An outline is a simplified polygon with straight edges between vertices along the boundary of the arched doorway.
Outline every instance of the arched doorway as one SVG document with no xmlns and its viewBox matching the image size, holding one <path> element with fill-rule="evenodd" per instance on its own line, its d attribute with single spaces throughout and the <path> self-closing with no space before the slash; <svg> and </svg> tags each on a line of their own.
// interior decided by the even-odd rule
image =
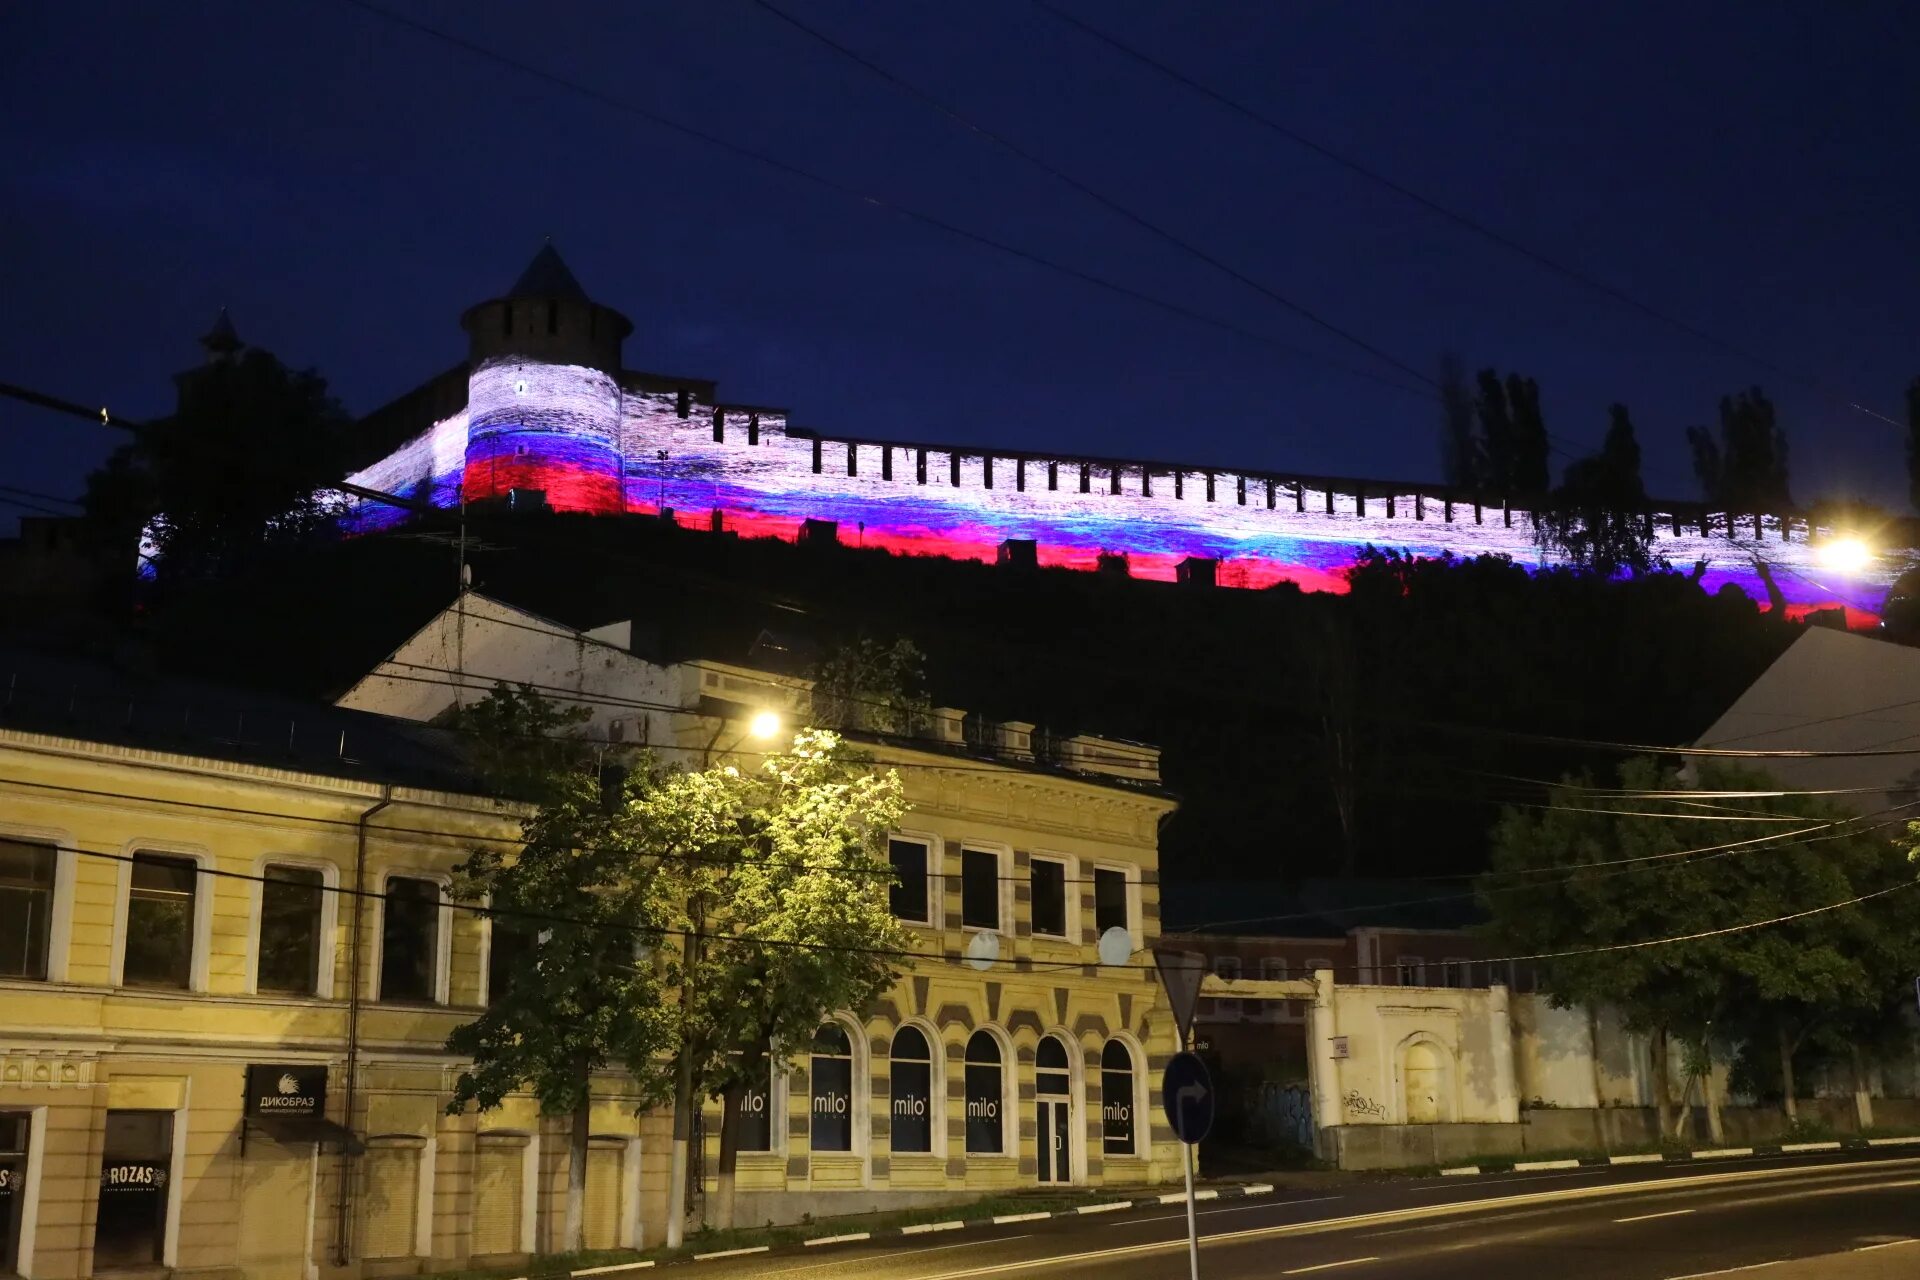
<svg viewBox="0 0 1920 1280">
<path fill-rule="evenodd" d="M 1444 1097 L 1446 1066 L 1441 1049 L 1431 1042 L 1422 1040 L 1408 1045 L 1404 1052 L 1402 1072 L 1406 1123 L 1412 1124 L 1440 1123 L 1445 1117 Z"/>
<path fill-rule="evenodd" d="M 1072 1180 L 1071 1137 L 1073 1130 L 1071 1073 L 1067 1048 L 1058 1037 L 1050 1035 L 1040 1040 L 1035 1058 L 1038 1160 L 1038 1181 L 1043 1184 L 1069 1184 Z"/>
</svg>

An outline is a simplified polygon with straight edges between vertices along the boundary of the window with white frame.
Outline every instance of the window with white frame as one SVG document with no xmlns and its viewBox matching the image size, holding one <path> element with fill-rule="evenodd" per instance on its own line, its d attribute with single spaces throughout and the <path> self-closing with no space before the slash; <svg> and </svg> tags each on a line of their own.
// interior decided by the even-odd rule
<svg viewBox="0 0 1920 1280">
<path fill-rule="evenodd" d="M 1101 1063 L 1101 1112 L 1103 1153 L 1107 1155 L 1137 1155 L 1137 1127 L 1134 1119 L 1137 1106 L 1134 1057 L 1129 1047 L 1121 1040 L 1109 1039 L 1103 1049 Z"/>
<path fill-rule="evenodd" d="M 388 877 L 383 904 L 379 1000 L 426 1003 L 438 1003 L 441 912 L 441 886 L 433 879 L 396 874 Z"/>
<path fill-rule="evenodd" d="M 0 977 L 45 980 L 49 975 L 53 915 L 59 851 L 53 844 L 0 838 Z"/>
<path fill-rule="evenodd" d="M 1130 894 L 1129 878 L 1124 870 L 1104 867 L 1095 868 L 1093 877 L 1094 885 L 1095 935 L 1102 936 L 1111 928 L 1131 929 Z"/>
<path fill-rule="evenodd" d="M 893 1153 L 931 1153 L 933 1149 L 933 1122 L 938 1113 L 938 1103 L 933 1088 L 933 1060 L 929 1041 L 921 1030 L 910 1025 L 901 1027 L 895 1034 L 891 1047 L 889 1093 L 891 1124 L 890 1148 Z"/>
<path fill-rule="evenodd" d="M 996 852 L 965 848 L 962 852 L 962 926 L 968 928 L 997 931 L 1001 928 L 1000 857 Z"/>
<path fill-rule="evenodd" d="M 1004 1154 L 1004 1121 L 1005 1099 L 1003 1055 L 999 1041 L 987 1030 L 974 1031 L 966 1046 L 964 1067 L 965 1151 L 970 1154 Z"/>
<path fill-rule="evenodd" d="M 896 918 L 909 923 L 930 924 L 932 920 L 931 909 L 929 847 L 927 841 L 895 836 L 889 839 L 889 856 L 895 879 L 889 891 L 890 910 Z"/>
<path fill-rule="evenodd" d="M 324 873 L 316 868 L 293 865 L 268 864 L 262 875 L 256 986 L 259 992 L 311 996 L 319 993 L 325 941 L 323 922 L 326 895 Z"/>
<path fill-rule="evenodd" d="M 1213 966 L 1214 975 L 1220 979 L 1230 981 L 1240 979 L 1242 971 L 1240 958 L 1236 956 L 1221 956 L 1214 959 Z M 1215 1015 L 1222 1018 L 1237 1018 L 1241 1011 L 1241 1002 L 1238 998 L 1223 997 L 1215 999 Z"/>
<path fill-rule="evenodd" d="M 1262 980 L 1283 981 L 1289 978 L 1288 962 L 1283 958 L 1267 957 L 1260 961 L 1259 972 Z M 1294 1001 L 1269 1000 L 1262 1002 L 1262 1013 L 1270 1020 L 1283 1020 L 1292 1016 Z"/>
<path fill-rule="evenodd" d="M 126 985 L 187 989 L 192 986 L 194 946 L 199 923 L 198 866 L 191 858 L 138 851 L 131 860 L 121 983 Z"/>
<path fill-rule="evenodd" d="M 1034 934 L 1048 937 L 1063 938 L 1068 936 L 1068 903 L 1067 866 L 1063 860 L 1035 856 L 1030 863 L 1032 930 Z"/>
<path fill-rule="evenodd" d="M 836 1023 L 826 1023 L 815 1032 L 810 1057 L 810 1149 L 814 1152 L 849 1152 L 853 1150 L 854 1119 L 853 1050 L 846 1030 Z"/>
</svg>

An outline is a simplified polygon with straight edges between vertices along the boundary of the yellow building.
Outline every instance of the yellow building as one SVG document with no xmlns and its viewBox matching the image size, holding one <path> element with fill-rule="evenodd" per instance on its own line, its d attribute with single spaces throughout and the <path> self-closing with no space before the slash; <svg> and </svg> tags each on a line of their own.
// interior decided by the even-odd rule
<svg viewBox="0 0 1920 1280">
<path fill-rule="evenodd" d="M 451 741 L 428 727 L 350 711 L 112 696 L 109 678 L 61 675 L 44 706 L 16 696 L 0 721 L 0 1267 L 39 1280 L 149 1267 L 292 1280 L 406 1274 L 519 1261 L 556 1245 L 565 1203 L 568 1123 L 520 1097 L 489 1113 L 445 1113 L 460 1062 L 442 1049 L 448 1032 L 484 1005 L 493 980 L 489 922 L 447 896 L 453 869 L 476 842 L 514 839 L 517 812 L 464 787 Z M 1180 1156 L 1149 1098 L 1174 1036 L 1150 968 L 1098 967 L 1097 932 L 1124 927 L 1140 966 L 1157 931 L 1156 829 L 1173 804 L 1157 791 L 1150 751 L 1083 738 L 1051 751 L 1002 725 L 990 747 L 969 746 L 957 713 L 939 722 L 952 741 L 875 746 L 901 768 L 914 809 L 892 845 L 905 877 L 893 900 L 928 953 L 873 1009 L 841 1019 L 750 1102 L 755 1151 L 741 1156 L 740 1218 L 745 1222 L 974 1195 L 1048 1180 L 1095 1186 L 1177 1178 Z M 629 1081 L 612 1074 L 596 1083 L 587 1184 L 590 1247 L 657 1245 L 667 1220 L 668 1115 L 637 1111 Z M 665 669 L 682 684 L 735 681 L 759 694 L 794 686 L 739 669 L 697 664 Z M 726 727 L 757 702 L 716 697 L 711 685 L 676 734 Z"/>
</svg>

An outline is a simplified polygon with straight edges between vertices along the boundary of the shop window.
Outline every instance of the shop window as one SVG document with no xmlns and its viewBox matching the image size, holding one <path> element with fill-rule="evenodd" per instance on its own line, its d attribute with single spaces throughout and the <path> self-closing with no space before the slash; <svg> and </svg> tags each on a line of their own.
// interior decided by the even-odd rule
<svg viewBox="0 0 1920 1280">
<path fill-rule="evenodd" d="M 48 975 L 51 924 L 58 853 L 54 846 L 0 838 L 0 977 L 44 980 Z"/>
<path fill-rule="evenodd" d="M 17 1273 L 19 1266 L 18 1254 L 25 1195 L 25 1181 L 30 1133 L 29 1115 L 22 1113 L 0 1113 L 0 1273 Z"/>
<path fill-rule="evenodd" d="M 775 1098 L 771 1068 L 756 1083 L 750 1084 L 740 1096 L 736 1137 L 738 1151 L 745 1152 L 769 1152 L 773 1150 Z"/>
<path fill-rule="evenodd" d="M 973 1033 L 966 1046 L 964 1072 L 965 1094 L 965 1150 L 971 1154 L 1002 1154 L 1005 1149 L 1003 1138 L 1004 1100 L 1002 1053 L 999 1043 L 988 1031 L 981 1030 Z"/>
<path fill-rule="evenodd" d="M 853 1148 L 852 1048 L 846 1031 L 833 1023 L 820 1028 L 814 1037 L 811 1054 L 810 1146 L 813 1152 L 850 1152 Z"/>
<path fill-rule="evenodd" d="M 995 853 L 969 849 L 962 851 L 962 926 L 997 931 L 1000 926 L 999 857 Z"/>
<path fill-rule="evenodd" d="M 1094 877 L 1096 935 L 1104 935 L 1109 928 L 1129 929 L 1128 892 L 1127 877 L 1123 871 L 1102 868 L 1095 870 Z"/>
<path fill-rule="evenodd" d="M 390 1001 L 433 1002 L 437 999 L 437 973 L 439 945 L 440 887 L 434 880 L 394 875 L 388 879 L 384 903 L 379 999 Z"/>
<path fill-rule="evenodd" d="M 314 995 L 318 993 L 322 947 L 322 913 L 325 893 L 323 873 L 317 869 L 288 866 L 268 866 L 262 887 L 257 988 L 262 992 Z"/>
<path fill-rule="evenodd" d="M 933 1120 L 937 1113 L 937 1102 L 933 1091 L 932 1058 L 928 1040 L 920 1030 L 910 1026 L 900 1028 L 895 1034 L 891 1050 L 890 1083 L 891 1150 L 896 1153 L 932 1153 Z"/>
<path fill-rule="evenodd" d="M 896 838 L 889 841 L 889 855 L 896 881 L 889 890 L 890 911 L 899 920 L 915 923 L 931 923 L 929 894 L 928 846 L 921 842 Z"/>
<path fill-rule="evenodd" d="M 1124 1042 L 1110 1039 L 1103 1049 L 1101 1062 L 1102 1132 L 1104 1153 L 1108 1155 L 1136 1155 L 1134 1062 L 1132 1052 Z"/>
<path fill-rule="evenodd" d="M 136 852 L 131 867 L 122 981 L 126 984 L 187 989 L 191 986 L 193 949 L 197 907 L 197 866 L 191 859 Z"/>
<path fill-rule="evenodd" d="M 1067 908 L 1066 867 L 1062 862 L 1035 858 L 1030 867 L 1032 926 L 1034 934 L 1065 938 L 1067 932 Z"/>
<path fill-rule="evenodd" d="M 94 1242 L 94 1270 L 121 1267 L 147 1267 L 163 1263 L 165 1228 L 172 1177 L 173 1112 L 119 1110 L 107 1111 Z"/>
</svg>

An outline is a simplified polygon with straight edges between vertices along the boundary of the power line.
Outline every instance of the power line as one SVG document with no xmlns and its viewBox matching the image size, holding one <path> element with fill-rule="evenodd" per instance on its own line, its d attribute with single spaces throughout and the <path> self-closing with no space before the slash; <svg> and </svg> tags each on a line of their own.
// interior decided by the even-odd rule
<svg viewBox="0 0 1920 1280">
<path fill-rule="evenodd" d="M 1297 315 L 1421 383 L 1438 389 L 1438 381 L 1300 302 L 1259 281 L 1096 188 L 1071 175 L 1004 134 L 988 128 L 930 92 L 914 84 L 766 0 L 750 0 L 754 5 L 931 107 L 970 132 L 988 140 L 1147 232 Z"/>
<path fill-rule="evenodd" d="M 1788 368 L 1769 358 L 1717 336 L 1618 287 L 1529 246 L 1456 209 L 1446 205 L 1184 73 L 1135 46 L 1045 0 L 1032 0 L 1036 7 L 1095 40 L 1299 146 L 1410 201 L 1420 207 L 1532 263 L 1718 349 L 1783 376 L 1792 378 L 1836 397 L 1850 409 L 1889 425 L 1904 429 L 1905 425 L 1856 401 L 1819 377 Z"/>
<path fill-rule="evenodd" d="M 1485 737 L 1588 750 L 1601 750 L 1621 753 L 1740 759 L 1805 759 L 1894 757 L 1920 755 L 1920 747 L 1883 749 L 1742 749 L 1648 744 L 1589 739 L 1426 720 L 1409 720 L 1403 722 L 1414 727 L 1450 734 Z"/>
<path fill-rule="evenodd" d="M 796 165 L 768 152 L 733 141 L 585 83 L 364 0 L 340 0 L 363 13 L 445 43 L 472 55 L 641 119 L 682 136 L 770 168 L 801 181 L 996 252 L 1079 281 L 1339 371 L 1411 394 L 1423 393 L 1369 370 L 1353 367 L 1162 298 L 962 226 L 941 217 Z"/>
</svg>

